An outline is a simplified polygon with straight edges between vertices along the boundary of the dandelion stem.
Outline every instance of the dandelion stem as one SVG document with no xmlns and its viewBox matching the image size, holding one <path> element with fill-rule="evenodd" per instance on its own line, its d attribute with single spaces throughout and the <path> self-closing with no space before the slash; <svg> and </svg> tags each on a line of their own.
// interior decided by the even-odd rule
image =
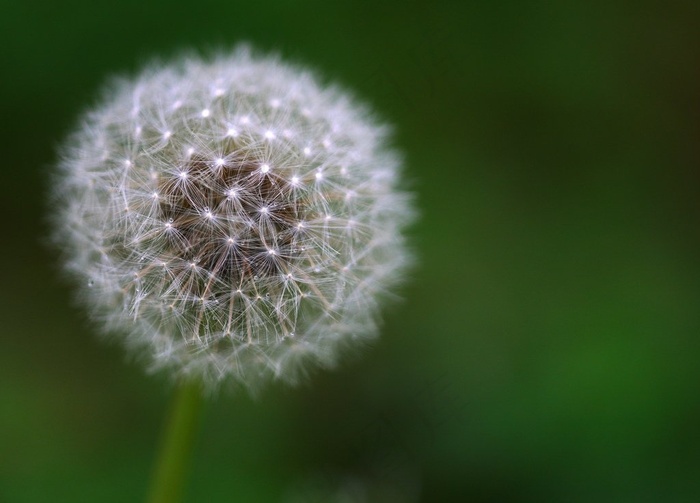
<svg viewBox="0 0 700 503">
<path fill-rule="evenodd" d="M 182 501 L 187 473 L 203 403 L 202 391 L 200 383 L 196 381 L 187 381 L 181 383 L 174 396 L 166 422 L 164 434 L 152 478 L 148 503 L 177 503 Z"/>
</svg>

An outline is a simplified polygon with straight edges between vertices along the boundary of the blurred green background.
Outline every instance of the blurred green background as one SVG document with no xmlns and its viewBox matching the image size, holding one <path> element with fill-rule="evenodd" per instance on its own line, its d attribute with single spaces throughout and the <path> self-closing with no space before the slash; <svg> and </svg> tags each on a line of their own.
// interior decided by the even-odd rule
<svg viewBox="0 0 700 503">
<path fill-rule="evenodd" d="M 332 501 L 330 494 L 382 502 L 585 502 L 700 501 L 700 338 L 699 183 L 700 2 L 623 1 L 307 2 L 120 1 L 1 1 L 0 6 L 0 84 L 2 173 L 0 269 L 0 502 L 129 502 L 143 499 L 170 391 L 166 378 L 146 376 L 140 366 L 127 360 L 121 347 L 101 343 L 71 300 L 71 288 L 60 279 L 54 254 L 45 246 L 48 178 L 58 145 L 110 74 L 135 71 L 152 57 L 172 55 L 183 49 L 228 47 L 243 39 L 319 69 L 323 75 L 352 89 L 396 127 L 396 143 L 405 153 L 408 177 L 418 197 L 422 218 L 411 234 L 421 262 L 403 293 L 404 302 L 387 310 L 382 337 L 360 357 L 331 372 L 320 372 L 301 389 L 272 386 L 256 401 L 241 393 L 207 404 L 186 501 Z"/>
</svg>

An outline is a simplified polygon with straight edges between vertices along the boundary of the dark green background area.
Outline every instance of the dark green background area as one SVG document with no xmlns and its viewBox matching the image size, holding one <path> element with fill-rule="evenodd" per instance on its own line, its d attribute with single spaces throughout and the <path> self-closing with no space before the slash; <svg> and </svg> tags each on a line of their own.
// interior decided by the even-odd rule
<svg viewBox="0 0 700 503">
<path fill-rule="evenodd" d="M 0 5 L 0 171 L 0 502 L 129 502 L 143 499 L 170 391 L 166 378 L 148 376 L 115 345 L 103 344 L 71 301 L 71 288 L 61 280 L 54 254 L 45 245 L 49 176 L 58 146 L 110 74 L 134 72 L 154 56 L 171 56 L 186 48 L 217 49 L 245 40 L 310 66 L 354 91 L 396 127 L 396 144 L 405 152 L 407 175 L 423 215 L 411 234 L 420 262 L 402 293 L 405 301 L 387 310 L 382 337 L 369 349 L 334 372 L 319 372 L 301 389 L 272 386 L 256 401 L 243 394 L 221 397 L 207 406 L 187 496 L 187 502 L 284 501 L 308 486 L 366 485 L 370 501 L 561 502 L 691 502 L 700 501 L 700 318 L 699 205 L 700 3 L 693 1 L 352 2 L 275 3 L 191 1 L 3 1 Z M 390 499 L 390 491 L 411 497 Z"/>
</svg>

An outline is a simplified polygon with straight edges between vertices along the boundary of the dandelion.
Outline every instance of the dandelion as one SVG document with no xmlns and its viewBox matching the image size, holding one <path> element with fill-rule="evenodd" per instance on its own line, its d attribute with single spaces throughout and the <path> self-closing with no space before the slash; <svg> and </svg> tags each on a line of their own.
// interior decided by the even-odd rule
<svg viewBox="0 0 700 503">
<path fill-rule="evenodd" d="M 244 47 L 206 61 L 192 56 L 147 68 L 139 76 L 114 82 L 67 142 L 53 186 L 55 237 L 64 254 L 65 268 L 80 285 L 79 297 L 101 329 L 120 338 L 154 370 L 165 370 L 178 378 L 195 378 L 211 389 L 227 380 L 254 389 L 271 379 L 295 384 L 314 366 L 332 367 L 342 351 L 376 335 L 380 302 L 401 278 L 409 259 L 402 232 L 413 216 L 409 197 L 401 188 L 399 157 L 387 144 L 388 128 L 376 122 L 367 109 L 335 86 L 322 86 L 311 72 L 270 57 L 260 57 Z"/>
</svg>

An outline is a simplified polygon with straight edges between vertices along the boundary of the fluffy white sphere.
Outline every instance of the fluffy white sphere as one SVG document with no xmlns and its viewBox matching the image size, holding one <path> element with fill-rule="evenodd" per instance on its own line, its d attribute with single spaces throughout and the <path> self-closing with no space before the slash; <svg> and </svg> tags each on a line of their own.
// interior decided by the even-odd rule
<svg viewBox="0 0 700 503">
<path fill-rule="evenodd" d="M 53 217 L 56 240 L 63 249 L 67 271 L 80 282 L 80 298 L 104 331 L 124 338 L 128 346 L 147 358 L 154 369 L 169 368 L 174 375 L 198 377 L 211 387 L 228 378 L 253 388 L 272 377 L 295 383 L 310 365 L 332 366 L 341 350 L 375 334 L 379 299 L 401 277 L 409 258 L 401 232 L 413 216 L 408 195 L 400 189 L 399 159 L 386 144 L 388 131 L 340 89 L 322 86 L 310 72 L 269 57 L 258 57 L 245 47 L 208 61 L 193 56 L 147 69 L 135 78 L 118 81 L 108 89 L 100 103 L 83 117 L 80 128 L 68 139 L 56 179 Z"/>
</svg>

